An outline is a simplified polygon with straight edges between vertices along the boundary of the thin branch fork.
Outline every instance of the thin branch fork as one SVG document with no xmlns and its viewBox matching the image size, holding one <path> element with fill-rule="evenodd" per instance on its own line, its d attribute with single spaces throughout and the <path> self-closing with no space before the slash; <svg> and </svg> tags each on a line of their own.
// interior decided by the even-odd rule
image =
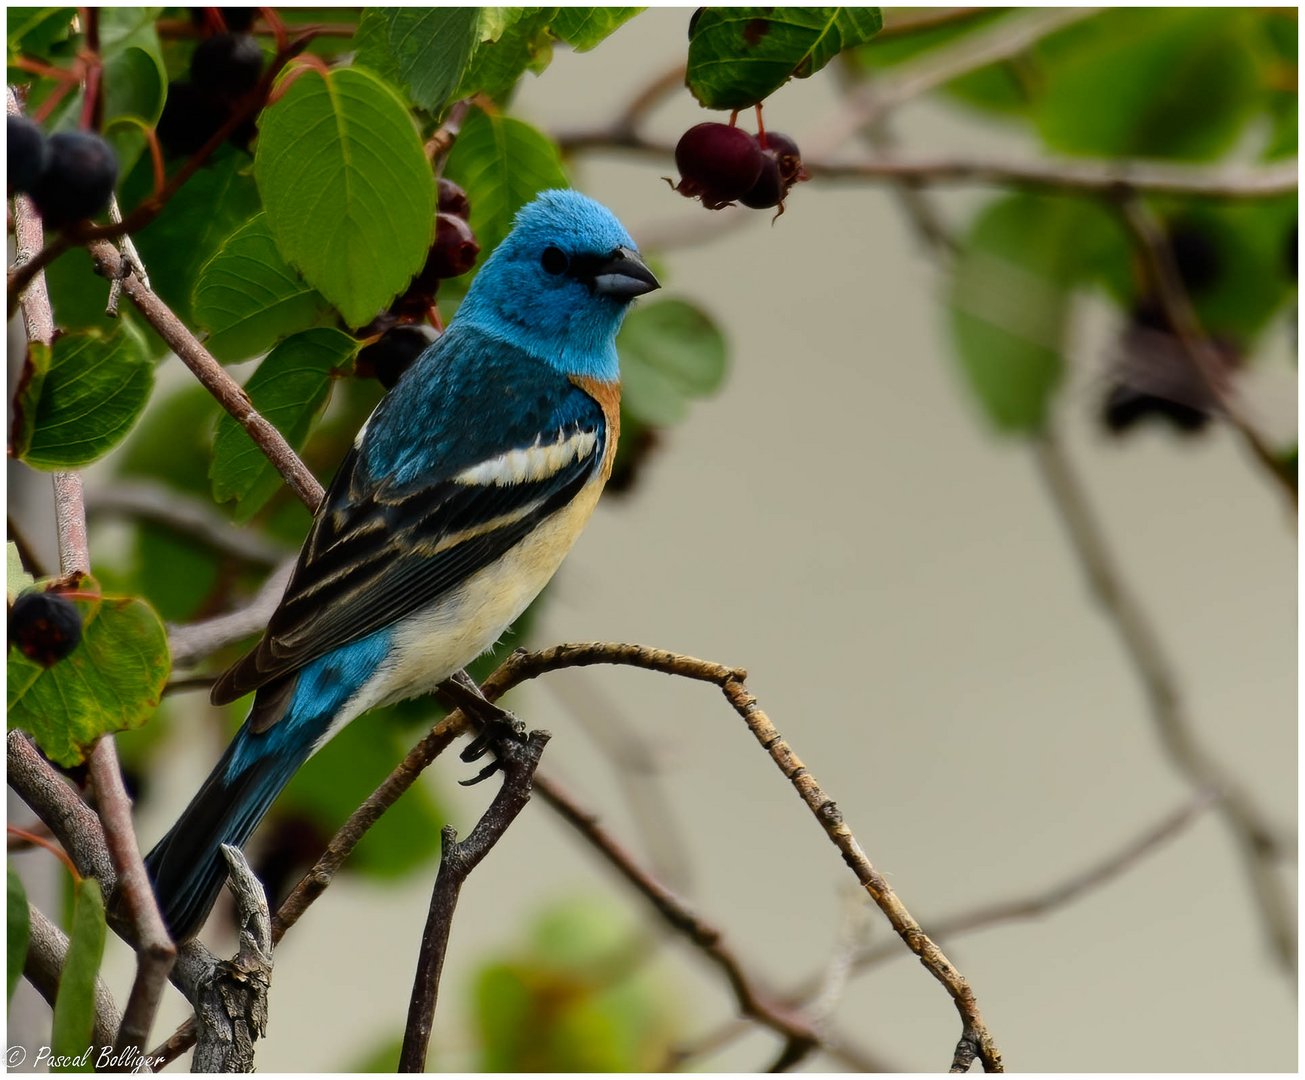
<svg viewBox="0 0 1305 1080">
<path fill-rule="evenodd" d="M 504 739 L 495 750 L 504 777 L 496 797 L 467 838 L 459 841 L 453 826 L 446 826 L 442 834 L 442 854 L 423 934 L 398 1069 L 402 1072 L 424 1072 L 441 974 L 456 903 L 468 876 L 484 858 L 524 808 L 531 795 L 531 781 L 549 737 L 548 732 L 531 731 L 523 744 Z"/>
</svg>

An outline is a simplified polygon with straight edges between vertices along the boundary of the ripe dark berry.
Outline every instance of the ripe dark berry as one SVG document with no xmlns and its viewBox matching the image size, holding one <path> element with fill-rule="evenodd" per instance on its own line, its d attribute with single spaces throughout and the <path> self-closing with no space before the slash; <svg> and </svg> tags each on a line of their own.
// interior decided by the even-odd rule
<svg viewBox="0 0 1305 1080">
<path fill-rule="evenodd" d="M 48 158 L 46 166 L 30 194 L 47 228 L 57 228 L 90 217 L 105 209 L 114 190 L 117 178 L 118 164 L 114 151 L 99 135 L 89 132 L 71 131 L 54 133 L 47 142 Z"/>
<path fill-rule="evenodd" d="M 773 152 L 763 151 L 765 158 L 761 172 L 756 182 L 750 190 L 739 197 L 739 202 L 748 207 L 756 209 L 765 209 L 775 207 L 781 204 L 785 191 L 781 178 L 780 168 L 777 157 Z"/>
<path fill-rule="evenodd" d="M 355 372 L 362 377 L 374 377 L 387 389 L 392 388 L 403 373 L 426 349 L 439 335 L 431 327 L 407 325 L 390 328 L 375 342 L 361 349 L 355 360 Z"/>
<path fill-rule="evenodd" d="M 687 197 L 699 197 L 708 209 L 720 209 L 749 191 L 756 183 L 766 160 L 755 137 L 739 128 L 706 121 L 686 131 L 677 144 L 675 158 L 682 179 L 675 189 Z"/>
<path fill-rule="evenodd" d="M 1180 431 L 1194 433 L 1204 428 L 1210 420 L 1210 414 L 1184 403 L 1138 391 L 1121 383 L 1112 387 L 1103 406 L 1102 419 L 1106 426 L 1112 433 L 1121 434 L 1139 421 L 1151 416 L 1167 420 Z"/>
<path fill-rule="evenodd" d="M 203 147 L 229 117 L 227 105 L 200 91 L 187 80 L 169 83 L 167 96 L 162 114 L 156 126 L 156 134 L 165 151 L 175 156 L 189 156 Z"/>
<path fill-rule="evenodd" d="M 45 667 L 49 667 L 70 654 L 80 642 L 82 634 L 82 615 L 70 600 L 54 592 L 29 591 L 21 594 L 9 609 L 8 622 L 9 643 L 29 659 Z"/>
<path fill-rule="evenodd" d="M 440 212 L 436 218 L 436 234 L 425 267 L 420 276 L 424 279 L 442 280 L 459 276 L 469 271 L 474 265 L 480 249 L 474 234 L 465 220 L 450 213 Z"/>
<path fill-rule="evenodd" d="M 465 191 L 458 184 L 441 177 L 438 181 L 438 212 L 450 214 L 467 221 L 470 215 L 470 205 Z"/>
<path fill-rule="evenodd" d="M 192 84 L 200 91 L 221 99 L 235 101 L 251 91 L 258 82 L 263 69 L 263 54 L 255 38 L 247 34 L 222 33 L 201 41 L 192 54 L 190 70 Z"/>
<path fill-rule="evenodd" d="M 766 162 L 756 183 L 739 201 L 749 207 L 761 209 L 779 206 L 780 215 L 784 210 L 784 201 L 793 185 L 808 178 L 802 164 L 800 152 L 795 142 L 788 136 L 778 132 L 767 132 L 758 140 L 765 143 L 762 149 Z"/>
<path fill-rule="evenodd" d="M 9 191 L 30 192 L 38 181 L 47 164 L 48 153 L 45 135 L 39 126 L 27 118 L 13 115 L 7 117 L 7 178 Z"/>
</svg>

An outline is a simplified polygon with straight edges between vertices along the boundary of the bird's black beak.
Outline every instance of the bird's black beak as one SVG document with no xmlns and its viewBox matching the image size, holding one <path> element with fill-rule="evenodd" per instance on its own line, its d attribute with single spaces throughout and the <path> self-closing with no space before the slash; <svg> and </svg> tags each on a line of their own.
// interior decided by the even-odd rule
<svg viewBox="0 0 1305 1080">
<path fill-rule="evenodd" d="M 591 286 L 595 293 L 619 299 L 631 299 L 660 288 L 660 284 L 635 251 L 625 247 L 618 247 L 611 255 L 592 268 Z"/>
</svg>

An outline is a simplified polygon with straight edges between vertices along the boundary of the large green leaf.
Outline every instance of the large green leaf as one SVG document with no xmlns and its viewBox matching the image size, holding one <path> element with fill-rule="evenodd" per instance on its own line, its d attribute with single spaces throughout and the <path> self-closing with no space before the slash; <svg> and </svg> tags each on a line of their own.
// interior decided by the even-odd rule
<svg viewBox="0 0 1305 1080">
<path fill-rule="evenodd" d="M 462 186 L 467 193 L 472 209 L 470 223 L 481 244 L 481 261 L 506 237 L 516 212 L 542 190 L 569 186 L 556 144 L 525 122 L 511 117 L 473 110 L 468 117 L 446 163 L 445 175 Z"/>
<path fill-rule="evenodd" d="M 578 51 L 586 51 L 593 48 L 626 22 L 646 9 L 639 7 L 564 7 L 558 9 L 551 25 L 552 33 Z"/>
<path fill-rule="evenodd" d="M 355 326 L 366 324 L 400 292 L 424 263 L 434 232 L 435 181 L 414 122 L 403 102 L 384 82 L 361 68 L 301 73 L 280 99 L 262 112 L 254 171 L 279 252 Z"/>
<path fill-rule="evenodd" d="M 29 732 L 47 757 L 63 766 L 77 765 L 98 736 L 143 724 L 158 705 L 170 668 L 166 634 L 158 616 L 149 605 L 136 598 L 107 596 L 96 598 L 78 596 L 72 599 L 83 617 L 82 639 L 72 653 L 49 668 L 41 667 L 11 647 L 8 654 L 7 689 L 9 727 Z"/>
<path fill-rule="evenodd" d="M 1110 11 L 1067 30 L 1046 45 L 1041 70 L 1042 84 L 1034 114 L 1040 131 L 1050 148 L 1061 152 L 1100 156 L 1137 156 L 1200 159 L 1212 157 L 1232 146 L 1264 97 L 1253 44 L 1255 12 L 1217 8 L 1131 8 Z"/>
<path fill-rule="evenodd" d="M 30 920 L 27 898 L 21 880 L 10 864 L 7 870 L 7 999 L 11 999 L 18 982 L 22 977 L 29 940 Z"/>
<path fill-rule="evenodd" d="M 353 337 L 331 328 L 314 328 L 292 335 L 275 348 L 264 360 L 244 387 L 255 409 L 276 428 L 296 451 L 303 447 L 313 420 L 327 402 L 333 373 L 344 368 L 359 345 Z M 234 418 L 224 413 L 218 422 L 209 474 L 217 501 L 238 500 L 237 519 L 248 520 L 281 485 L 280 474 Z"/>
<path fill-rule="evenodd" d="M 687 414 L 690 400 L 715 393 L 723 382 L 727 367 L 727 346 L 721 331 L 704 311 L 686 301 L 668 298 L 637 307 L 629 314 L 618 340 L 622 379 L 622 405 L 646 424 L 662 427 L 680 423 Z"/>
<path fill-rule="evenodd" d="M 264 354 L 282 337 L 315 325 L 331 305 L 282 260 L 265 213 L 258 215 L 232 235 L 217 253 L 201 269 L 194 295 L 195 320 L 211 332 L 206 345 L 219 360 L 232 362 Z"/>
<path fill-rule="evenodd" d="M 843 49 L 865 43 L 883 27 L 879 7 L 800 8 L 700 8 L 691 23 L 686 82 L 702 106 L 719 109 L 743 109 L 759 103 L 793 77 L 805 78 L 820 70 Z"/>
<path fill-rule="evenodd" d="M 103 896 L 97 879 L 88 878 L 75 881 L 72 922 L 68 949 L 61 972 L 54 1006 L 50 1050 L 52 1061 L 74 1061 L 78 1063 L 52 1067 L 51 1071 L 94 1071 L 95 1056 L 92 1052 L 96 997 L 96 982 L 103 954 L 106 935 L 106 920 Z"/>
<path fill-rule="evenodd" d="M 1000 431 L 1029 432 L 1041 428 L 1062 373 L 1064 344 L 1071 289 L 1076 283 L 1101 272 L 1103 239 L 1112 237 L 1107 211 L 1083 202 L 1026 195 L 1001 197 L 988 205 L 968 233 L 955 265 L 948 297 L 951 330 L 963 374 L 991 422 Z"/>
<path fill-rule="evenodd" d="M 261 207 L 258 192 L 249 170 L 249 156 L 231 147 L 222 148 L 207 167 L 198 171 L 170 200 L 158 218 L 134 236 L 154 289 L 186 324 L 195 323 L 191 299 L 200 270 L 233 232 L 259 212 Z M 137 169 L 131 180 L 145 188 L 135 194 L 143 198 L 150 182 L 148 169 Z"/>
<path fill-rule="evenodd" d="M 26 367 L 14 403 L 13 454 L 37 468 L 72 469 L 86 465 L 104 455 L 128 433 L 147 401 L 153 385 L 153 368 L 143 336 L 126 322 L 110 335 L 91 329 L 60 336 L 51 351 L 35 344 L 29 347 Z"/>
<path fill-rule="evenodd" d="M 501 8 L 485 10 L 494 12 L 494 19 L 486 18 L 487 27 L 482 31 L 488 39 L 479 47 L 454 96 L 465 99 L 480 92 L 497 99 L 505 96 L 525 71 L 542 72 L 552 58 L 552 40 L 548 28 L 559 8 Z"/>
<path fill-rule="evenodd" d="M 482 36 L 482 9 L 474 7 L 366 8 L 359 24 L 357 62 L 396 82 L 406 90 L 412 103 L 429 112 L 439 114 L 451 99 L 473 57 Z"/>
</svg>

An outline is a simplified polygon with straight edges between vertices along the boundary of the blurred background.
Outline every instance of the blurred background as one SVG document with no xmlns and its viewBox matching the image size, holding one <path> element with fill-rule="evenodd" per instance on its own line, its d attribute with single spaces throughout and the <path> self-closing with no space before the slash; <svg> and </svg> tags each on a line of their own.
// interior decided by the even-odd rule
<svg viewBox="0 0 1305 1080">
<path fill-rule="evenodd" d="M 1188 382 L 1141 277 L 1132 239 L 1106 204 L 968 182 L 902 191 L 881 178 L 815 174 L 791 193 L 782 217 L 737 208 L 713 214 L 667 190 L 670 145 L 705 114 L 682 87 L 658 98 L 640 130 L 648 152 L 591 145 L 626 104 L 683 60 L 690 9 L 650 9 L 588 54 L 558 49 L 549 68 L 519 85 L 512 112 L 564 142 L 590 143 L 567 160 L 573 184 L 616 210 L 661 272 L 666 294 L 702 307 L 727 342 L 728 369 L 718 389 L 647 443 L 626 491 L 609 496 L 513 646 L 589 640 L 636 641 L 746 668 L 759 702 L 845 815 L 869 857 L 928 932 L 972 917 L 979 925 L 938 939 L 972 987 L 1009 1069 L 1021 1071 L 1289 1071 L 1296 1067 L 1295 935 L 1296 766 L 1296 513 L 1281 484 Z M 710 687 L 622 668 L 550 674 L 508 702 L 531 725 L 553 731 L 544 767 L 724 935 L 747 971 L 775 997 L 810 992 L 831 1048 L 804 1061 L 806 1071 L 945 1069 L 959 1032 L 953 1003 L 901 944 L 740 720 Z M 764 118 L 822 163 L 874 160 L 846 116 L 858 87 L 890 87 L 969 36 L 1027 36 L 1026 46 L 967 80 L 902 101 L 871 134 L 897 158 L 1026 162 L 1061 154 L 1227 162 L 1231 176 L 1295 149 L 1295 11 L 1060 13 L 1060 27 L 1030 11 L 945 20 L 937 32 L 892 32 L 922 13 L 888 8 L 883 39 L 771 97 Z M 780 1050 L 773 1032 L 740 1024 L 724 979 L 537 799 L 467 882 L 455 920 L 432 1042 L 432 1069 L 763 1070 Z M 393 1068 L 444 820 L 467 833 L 490 798 L 487 786 L 460 788 L 470 769 L 446 754 L 394 811 L 402 821 L 340 877 L 278 948 L 261 1071 Z M 1151 200 L 1148 213 L 1167 227 L 1199 315 L 1238 357 L 1233 376 L 1244 413 L 1268 445 L 1294 457 L 1296 433 L 1295 194 L 1275 201 Z M 1219 804 L 1176 762 L 1115 614 L 1094 600 L 1079 550 L 1084 536 L 1153 632 L 1180 698 L 1182 734 L 1247 796 L 1277 849 L 1250 854 Z M 291 884 L 343 817 L 415 741 L 420 710 L 342 748 L 267 831 Z M 166 699 L 166 721 L 118 740 L 149 766 L 138 826 L 146 844 L 163 833 L 215 759 L 230 724 L 193 691 Z M 1063 291 L 1065 323 L 1020 356 L 1048 390 L 992 387 L 966 318 L 987 319 L 993 356 L 1050 282 Z M 47 477 L 11 467 L 10 506 L 36 544 L 53 549 Z M 91 535 L 108 577 L 140 553 L 130 525 L 105 520 Z M 49 1015 L 25 986 L 11 1009 L 10 1039 L 38 1043 Z M 117 485 L 143 434 L 88 472 L 88 488 Z M 111 937 L 104 974 L 125 999 L 134 957 Z M 35 900 L 54 897 L 50 868 L 30 854 L 18 860 Z M 160 401 L 183 401 L 189 377 L 171 360 L 160 373 Z M 984 922 L 993 904 L 1047 898 L 1046 910 Z M 960 246 L 959 262 L 920 233 L 931 218 Z M 1097 251 L 1077 277 L 1049 268 L 1053 259 Z M 187 1012 L 174 994 L 157 1030 L 161 1039 Z M 230 929 L 215 919 L 204 940 L 229 954 Z M 370 748 L 342 793 L 334 769 Z M 1062 95 L 1062 112 L 1044 123 L 1040 95 Z M 420 859 L 393 852 L 421 833 Z"/>
</svg>

